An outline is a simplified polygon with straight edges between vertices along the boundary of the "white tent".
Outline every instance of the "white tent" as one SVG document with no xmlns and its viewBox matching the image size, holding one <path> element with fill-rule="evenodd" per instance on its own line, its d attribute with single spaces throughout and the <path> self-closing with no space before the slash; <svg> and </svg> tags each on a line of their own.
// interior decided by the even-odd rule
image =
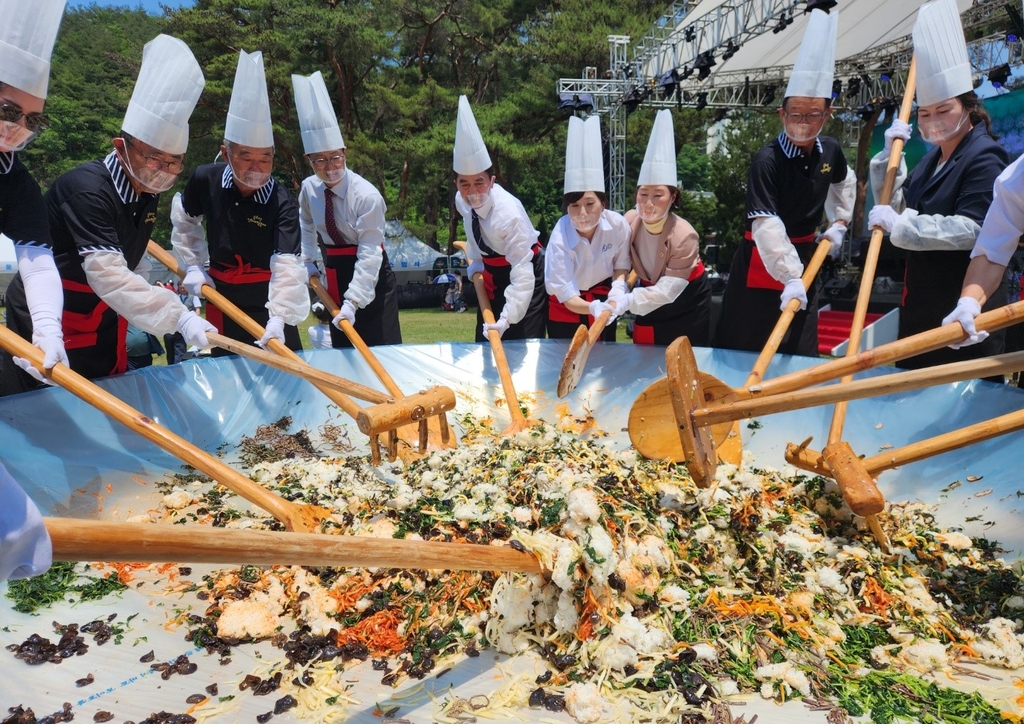
<svg viewBox="0 0 1024 724">
<path fill-rule="evenodd" d="M 390 262 L 400 284 L 412 281 L 429 281 L 437 273 L 434 269 L 435 260 L 445 258 L 444 254 L 432 248 L 409 232 L 399 221 L 386 221 L 384 246 Z"/>
<path fill-rule="evenodd" d="M 7 288 L 17 272 L 17 265 L 13 242 L 11 239 L 0 233 L 0 298 L 4 297 Z"/>
</svg>

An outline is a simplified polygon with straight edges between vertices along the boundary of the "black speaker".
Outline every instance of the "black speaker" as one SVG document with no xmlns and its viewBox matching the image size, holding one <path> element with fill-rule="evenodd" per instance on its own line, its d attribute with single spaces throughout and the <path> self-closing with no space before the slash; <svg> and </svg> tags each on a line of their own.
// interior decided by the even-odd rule
<svg viewBox="0 0 1024 724">
<path fill-rule="evenodd" d="M 857 295 L 857 288 L 851 279 L 831 279 L 825 283 L 823 290 L 823 296 L 825 300 L 834 301 L 847 301 L 854 300 Z"/>
</svg>

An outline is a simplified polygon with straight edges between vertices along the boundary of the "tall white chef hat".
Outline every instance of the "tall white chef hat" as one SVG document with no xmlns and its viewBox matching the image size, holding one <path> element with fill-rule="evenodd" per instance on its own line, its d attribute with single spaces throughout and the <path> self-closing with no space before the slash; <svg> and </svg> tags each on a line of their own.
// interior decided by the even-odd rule
<svg viewBox="0 0 1024 724">
<path fill-rule="evenodd" d="M 811 11 L 809 19 L 786 91 L 785 97 L 802 97 L 831 99 L 834 73 L 837 33 L 839 18 L 838 9 L 828 13 L 816 9 Z"/>
<path fill-rule="evenodd" d="M 295 74 L 291 76 L 296 109 L 300 124 L 304 153 L 309 154 L 346 148 L 323 76 L 318 71 L 308 77 Z"/>
<path fill-rule="evenodd" d="M 241 49 L 237 66 L 226 122 L 224 137 L 227 141 L 255 148 L 265 148 L 274 146 L 273 130 L 263 60 L 261 51 L 256 51 L 250 54 Z"/>
<path fill-rule="evenodd" d="M 926 106 L 956 97 L 973 89 L 971 64 L 968 58 L 964 33 L 955 0 L 937 0 L 921 5 L 913 31 L 913 41 L 917 64 L 917 81 L 916 98 L 919 106 Z"/>
<path fill-rule="evenodd" d="M 458 111 L 453 158 L 453 169 L 457 174 L 466 175 L 474 175 L 484 172 L 493 165 L 478 127 L 466 96 L 462 95 L 459 99 Z"/>
<path fill-rule="evenodd" d="M 574 115 L 569 120 L 566 149 L 564 188 L 564 194 L 576 192 L 594 191 L 605 192 L 603 158 L 599 116 L 592 115 L 584 121 Z"/>
<path fill-rule="evenodd" d="M 153 147 L 170 154 L 181 154 L 187 150 L 189 130 L 188 120 L 205 85 L 203 74 L 189 47 L 179 39 L 161 34 L 146 44 L 143 51 L 142 65 L 121 127 L 123 131 Z"/>
<path fill-rule="evenodd" d="M 0 81 L 36 97 L 45 98 L 47 94 L 51 53 L 65 7 L 65 0 L 38 0 L 30 3 L 23 0 L 0 0 L 0 76 Z"/>
<path fill-rule="evenodd" d="M 638 178 L 637 185 L 665 185 L 674 187 L 678 185 L 672 112 L 664 108 L 657 113 Z"/>
</svg>

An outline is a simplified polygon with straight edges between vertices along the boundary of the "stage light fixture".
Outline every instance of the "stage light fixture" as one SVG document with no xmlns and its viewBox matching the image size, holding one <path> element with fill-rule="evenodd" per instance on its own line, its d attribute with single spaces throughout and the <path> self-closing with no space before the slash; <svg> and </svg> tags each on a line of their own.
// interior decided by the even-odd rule
<svg viewBox="0 0 1024 724">
<path fill-rule="evenodd" d="M 881 71 L 880 76 L 880 81 L 883 83 L 888 83 L 891 81 L 894 74 L 892 70 L 886 69 Z"/>
<path fill-rule="evenodd" d="M 625 93 L 622 99 L 622 103 L 626 110 L 627 114 L 629 114 L 636 110 L 636 109 L 644 99 L 640 89 L 634 88 Z"/>
<path fill-rule="evenodd" d="M 658 86 L 664 99 L 669 99 L 674 96 L 677 90 L 680 78 L 677 69 L 672 69 L 662 74 L 658 82 Z"/>
<path fill-rule="evenodd" d="M 690 78 L 694 71 L 694 67 L 686 67 L 679 76 L 680 80 L 686 80 Z"/>
<path fill-rule="evenodd" d="M 726 61 L 730 59 L 738 52 L 740 46 L 736 45 L 732 40 L 729 40 L 725 49 L 722 54 L 723 61 Z"/>
<path fill-rule="evenodd" d="M 834 7 L 837 5 L 837 0 L 808 0 L 807 7 L 804 13 L 808 13 L 815 9 L 821 10 L 827 13 Z"/>
<path fill-rule="evenodd" d="M 687 26 L 684 31 L 684 39 L 688 42 L 693 42 L 696 37 L 696 30 L 691 26 Z"/>
<path fill-rule="evenodd" d="M 876 108 L 873 103 L 867 103 L 857 108 L 856 111 L 858 115 L 863 121 L 867 121 L 874 115 Z"/>
<path fill-rule="evenodd" d="M 790 11 L 784 10 L 780 16 L 777 26 L 772 30 L 773 34 L 778 34 L 787 28 L 793 21 Z"/>
<path fill-rule="evenodd" d="M 1008 64 L 1004 64 L 992 70 L 988 74 L 988 78 L 994 88 L 1001 88 L 1006 82 L 1011 75 L 1010 67 Z"/>
<path fill-rule="evenodd" d="M 846 97 L 850 98 L 859 94 L 861 89 L 861 80 L 858 76 L 847 80 L 847 86 Z"/>
<path fill-rule="evenodd" d="M 841 79 L 835 79 L 833 83 L 831 96 L 833 100 L 839 98 L 842 92 L 842 88 L 843 84 Z"/>
<path fill-rule="evenodd" d="M 762 101 L 762 106 L 768 106 L 775 102 L 777 86 L 773 85 L 768 85 L 765 90 L 764 97 Z"/>
<path fill-rule="evenodd" d="M 572 93 L 559 93 L 559 102 L 557 108 L 559 111 L 566 110 L 574 110 L 575 106 L 575 102 Z"/>
<path fill-rule="evenodd" d="M 589 93 L 581 93 L 576 97 L 574 106 L 576 111 L 586 113 L 591 113 L 594 109 L 594 101 L 593 94 Z"/>
<path fill-rule="evenodd" d="M 711 73 L 711 68 L 717 64 L 712 51 L 708 50 L 700 54 L 695 61 L 694 68 L 698 73 L 698 80 L 702 81 L 708 78 Z"/>
<path fill-rule="evenodd" d="M 706 92 L 702 92 L 698 94 L 696 102 L 696 110 L 700 111 L 707 107 L 707 98 L 708 94 Z"/>
</svg>

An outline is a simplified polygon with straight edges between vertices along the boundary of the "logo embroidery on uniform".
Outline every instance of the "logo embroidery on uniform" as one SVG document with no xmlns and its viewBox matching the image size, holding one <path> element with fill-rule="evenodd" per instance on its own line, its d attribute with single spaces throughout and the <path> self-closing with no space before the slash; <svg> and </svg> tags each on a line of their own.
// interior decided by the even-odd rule
<svg viewBox="0 0 1024 724">
<path fill-rule="evenodd" d="M 157 218 L 155 212 L 149 212 L 145 218 L 144 223 L 148 224 L 152 223 L 155 224 Z"/>
<path fill-rule="evenodd" d="M 250 223 L 262 228 L 266 227 L 266 225 L 262 219 L 259 215 L 255 215 L 247 220 Z"/>
<path fill-rule="evenodd" d="M 824 174 L 829 173 L 833 170 L 830 164 L 826 162 L 822 165 L 820 173 Z"/>
</svg>

